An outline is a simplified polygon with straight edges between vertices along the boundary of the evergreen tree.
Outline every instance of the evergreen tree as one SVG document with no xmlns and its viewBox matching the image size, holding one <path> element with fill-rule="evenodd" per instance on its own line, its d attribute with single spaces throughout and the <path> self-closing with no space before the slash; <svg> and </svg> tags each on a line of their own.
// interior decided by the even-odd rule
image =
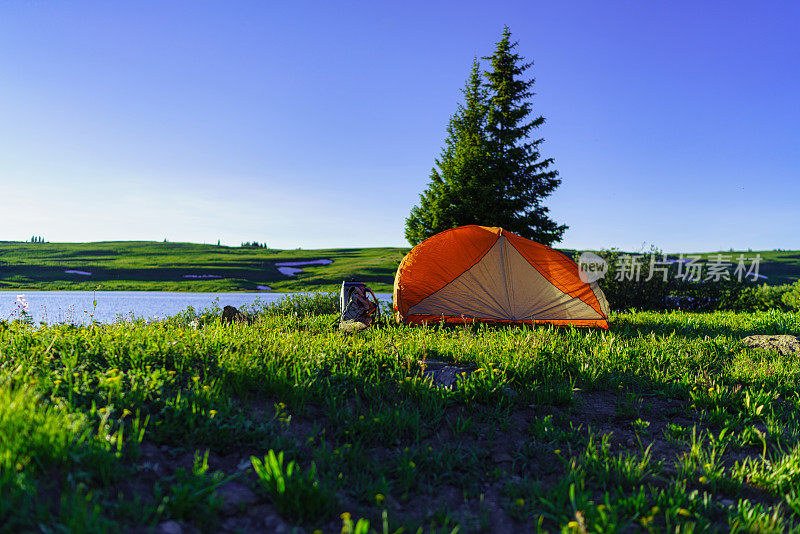
<svg viewBox="0 0 800 534">
<path fill-rule="evenodd" d="M 532 110 L 531 99 L 534 79 L 525 80 L 524 74 L 534 63 L 524 63 L 524 59 L 513 51 L 519 43 L 512 42 L 510 29 L 505 26 L 502 39 L 497 43 L 494 55 L 484 58 L 490 61 L 492 69 L 486 75 L 490 99 L 487 130 L 489 135 L 492 153 L 496 159 L 492 169 L 494 176 L 490 181 L 498 187 L 492 218 L 495 224 L 529 239 L 545 244 L 550 244 L 560 240 L 567 226 L 557 224 L 548 217 L 549 209 L 541 204 L 541 200 L 552 193 L 561 182 L 555 169 L 549 169 L 553 164 L 553 158 L 541 159 L 539 148 L 543 138 L 531 140 L 529 136 L 546 120 L 541 116 L 529 119 Z"/>
<path fill-rule="evenodd" d="M 514 52 L 517 42 L 512 43 L 510 30 L 506 27 L 493 55 L 487 57 L 493 69 L 482 76 L 478 61 L 474 59 L 472 72 L 463 92 L 465 100 L 450 120 L 442 153 L 431 173 L 429 186 L 420 196 L 420 204 L 414 207 L 406 221 L 406 238 L 412 246 L 441 231 L 468 224 L 499 226 L 540 243 L 550 244 L 559 240 L 567 227 L 557 224 L 548 217 L 548 209 L 541 205 L 541 200 L 553 192 L 560 183 L 557 170 L 550 170 L 553 159 L 540 159 L 539 146 L 544 139 L 529 140 L 529 135 L 545 121 L 541 116 L 530 120 L 533 79 L 525 80 L 523 76 L 532 63 L 523 63 L 523 58 Z"/>
<path fill-rule="evenodd" d="M 480 67 L 477 58 L 473 62 L 472 72 L 462 92 L 465 100 L 463 105 L 459 104 L 457 111 L 450 119 L 447 129 L 448 135 L 441 155 L 431 173 L 429 186 L 420 196 L 420 205 L 414 207 L 406 221 L 406 239 L 413 245 L 443 230 L 467 224 L 474 224 L 476 215 L 482 208 L 482 204 L 488 201 L 495 193 L 484 178 L 488 175 L 491 162 L 486 128 L 487 122 L 487 94 L 483 85 Z"/>
</svg>

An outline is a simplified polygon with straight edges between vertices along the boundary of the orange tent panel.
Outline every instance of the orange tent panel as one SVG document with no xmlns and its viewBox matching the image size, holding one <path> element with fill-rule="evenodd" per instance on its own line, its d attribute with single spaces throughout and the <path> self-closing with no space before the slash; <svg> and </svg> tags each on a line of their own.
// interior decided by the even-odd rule
<svg viewBox="0 0 800 534">
<path fill-rule="evenodd" d="M 588 284 L 579 279 L 577 264 L 557 251 L 498 228 L 475 226 L 464 226 L 440 233 L 417 245 L 401 262 L 395 279 L 394 304 L 398 320 L 413 324 L 442 321 L 453 323 L 480 321 L 535 324 L 543 323 L 607 328 L 608 307 L 605 298 L 596 283 Z"/>
</svg>

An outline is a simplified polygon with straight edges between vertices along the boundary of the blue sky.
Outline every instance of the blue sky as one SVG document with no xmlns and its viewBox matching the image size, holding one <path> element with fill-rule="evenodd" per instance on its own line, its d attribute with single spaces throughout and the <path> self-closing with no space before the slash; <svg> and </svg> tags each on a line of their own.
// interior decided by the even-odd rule
<svg viewBox="0 0 800 534">
<path fill-rule="evenodd" d="M 563 184 L 547 202 L 556 221 L 570 226 L 560 246 L 580 249 L 615 246 L 637 250 L 646 241 L 669 251 L 800 248 L 800 24 L 800 2 L 442 2 L 90 1 L 58 2 L 10 0 L 0 6 L 0 239 L 24 240 L 35 234 L 54 242 L 129 239 L 238 243 L 255 239 L 277 248 L 371 246 L 404 246 L 404 219 L 424 188 L 475 56 L 488 56 L 508 23 L 522 55 L 535 62 L 535 111 L 545 116 L 543 155 L 554 158 Z"/>
</svg>

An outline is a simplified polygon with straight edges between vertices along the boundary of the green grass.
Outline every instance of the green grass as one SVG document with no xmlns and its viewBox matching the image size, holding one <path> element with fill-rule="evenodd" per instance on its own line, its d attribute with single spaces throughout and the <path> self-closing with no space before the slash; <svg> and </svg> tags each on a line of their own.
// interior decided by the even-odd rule
<svg viewBox="0 0 800 534">
<path fill-rule="evenodd" d="M 140 242 L 123 241 L 90 243 L 34 243 L 0 242 L 0 290 L 136 290 L 204 292 L 257 291 L 257 285 L 267 285 L 278 291 L 335 290 L 344 279 L 353 277 L 366 282 L 376 291 L 391 292 L 396 269 L 407 249 L 387 248 L 298 250 L 277 250 L 182 243 Z M 331 259 L 333 264 L 305 266 L 299 275 L 292 277 L 281 274 L 274 263 Z M 186 279 L 187 274 L 221 276 L 213 279 Z M 93 275 L 65 274 L 65 270 L 87 271 Z"/>
<path fill-rule="evenodd" d="M 110 531 L 147 529 L 171 518 L 205 531 L 262 529 L 265 515 L 310 532 L 366 531 L 409 532 L 541 531 L 558 532 L 668 531 L 781 532 L 800 529 L 800 358 L 746 348 L 739 340 L 749 334 L 800 334 L 800 313 L 628 313 L 614 315 L 611 331 L 545 327 L 374 327 L 358 335 L 343 335 L 333 328 L 334 315 L 264 313 L 251 325 L 223 325 L 206 317 L 196 329 L 189 314 L 155 324 L 139 322 L 85 327 L 0 324 L 0 524 L 5 531 Z M 423 375 L 420 360 L 454 361 L 476 370 L 453 389 L 437 389 Z M 218 490 L 230 480 L 250 486 L 259 502 L 230 516 L 223 513 Z"/>
<path fill-rule="evenodd" d="M 344 280 L 353 277 L 368 283 L 374 291 L 391 292 L 397 266 L 408 248 L 369 248 L 302 250 L 278 250 L 207 245 L 187 243 L 137 242 L 123 241 L 91 243 L 36 243 L 0 242 L 0 290 L 137 290 L 202 292 L 257 291 L 257 285 L 267 285 L 278 291 L 333 290 Z M 748 258 L 758 253 L 763 257 L 760 273 L 766 275 L 770 284 L 792 283 L 800 278 L 800 251 L 756 251 L 742 253 Z M 305 271 L 294 278 L 278 273 L 275 262 L 301 260 L 331 259 L 333 264 L 302 267 Z M 186 279 L 185 274 L 218 275 L 218 279 Z M 65 269 L 91 272 L 92 276 L 64 273 Z M 735 258 L 741 252 L 722 252 Z M 564 250 L 571 258 L 574 251 Z M 705 252 L 704 257 L 716 255 Z"/>
</svg>

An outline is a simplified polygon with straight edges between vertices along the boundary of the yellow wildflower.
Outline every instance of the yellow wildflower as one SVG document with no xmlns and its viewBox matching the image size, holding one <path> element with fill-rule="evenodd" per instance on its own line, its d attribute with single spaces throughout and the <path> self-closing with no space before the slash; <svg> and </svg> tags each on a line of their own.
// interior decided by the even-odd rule
<svg viewBox="0 0 800 534">
<path fill-rule="evenodd" d="M 214 418 L 214 417 L 218 412 L 219 411 L 213 409 L 209 411 L 210 418 Z"/>
<path fill-rule="evenodd" d="M 679 515 L 687 517 L 691 515 L 691 514 L 687 509 L 683 508 L 679 508 L 677 512 Z"/>
<path fill-rule="evenodd" d="M 375 500 L 377 504 L 378 505 L 382 505 L 385 500 L 385 496 L 383 494 L 379 493 L 375 495 Z"/>
<path fill-rule="evenodd" d="M 523 498 L 517 498 L 515 502 L 516 506 L 520 507 L 524 506 L 525 502 Z"/>
<path fill-rule="evenodd" d="M 342 512 L 344 513 L 340 514 L 340 518 L 344 520 L 350 520 L 351 516 L 349 512 Z"/>
<path fill-rule="evenodd" d="M 555 449 L 554 452 L 556 455 L 560 455 L 561 454 L 561 450 L 559 449 Z"/>
<path fill-rule="evenodd" d="M 702 476 L 698 479 L 701 484 L 704 484 L 708 482 L 708 481 L 707 477 L 703 476 Z"/>
</svg>

